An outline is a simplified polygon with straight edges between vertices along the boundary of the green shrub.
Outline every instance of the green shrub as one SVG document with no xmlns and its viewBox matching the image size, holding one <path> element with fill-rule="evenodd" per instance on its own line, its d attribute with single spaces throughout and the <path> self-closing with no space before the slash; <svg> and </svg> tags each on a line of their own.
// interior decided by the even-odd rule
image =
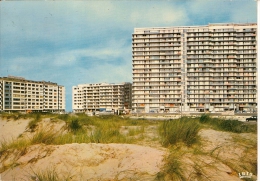
<svg viewBox="0 0 260 181">
<path fill-rule="evenodd" d="M 76 118 L 72 119 L 72 120 L 68 122 L 67 126 L 69 131 L 74 132 L 76 132 L 82 129 L 82 125 L 78 123 L 80 122 L 77 120 L 79 119 Z"/>
</svg>

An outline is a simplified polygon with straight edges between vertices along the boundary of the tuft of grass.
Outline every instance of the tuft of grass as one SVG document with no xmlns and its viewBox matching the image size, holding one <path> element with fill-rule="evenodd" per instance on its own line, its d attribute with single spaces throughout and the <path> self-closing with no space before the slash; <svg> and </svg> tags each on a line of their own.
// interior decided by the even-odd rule
<svg viewBox="0 0 260 181">
<path fill-rule="evenodd" d="M 31 145 L 36 144 L 41 144 L 39 143 L 48 144 L 53 144 L 56 137 L 57 137 L 57 133 L 55 133 L 52 131 L 38 130 L 40 131 L 36 132 L 34 136 L 30 139 L 30 143 Z"/>
<path fill-rule="evenodd" d="M 127 137 L 120 133 L 119 129 L 117 128 L 112 127 L 110 128 L 103 127 L 99 127 L 91 133 L 90 140 L 93 143 L 129 143 L 129 139 L 127 139 Z"/>
<path fill-rule="evenodd" d="M 21 151 L 22 154 L 30 144 L 30 142 L 26 139 L 22 139 L 14 140 L 14 139 L 11 141 L 1 140 L 0 145 L 0 155 L 2 155 L 8 151 L 9 150 L 17 150 Z"/>
<path fill-rule="evenodd" d="M 181 159 L 183 155 L 182 151 L 177 148 L 173 148 L 175 149 L 170 149 L 170 153 L 164 158 L 165 162 L 165 164 L 162 169 L 159 173 L 157 173 L 155 180 L 161 181 L 168 180 L 180 181 L 185 180 L 183 165 L 182 164 Z"/>
<path fill-rule="evenodd" d="M 82 126 L 79 122 L 77 118 L 72 119 L 71 121 L 67 122 L 67 126 L 68 130 L 75 133 L 76 132 L 82 129 Z"/>
<path fill-rule="evenodd" d="M 28 177 L 29 180 L 34 181 L 58 181 L 62 180 L 63 181 L 67 181 L 71 180 L 71 177 L 73 176 L 63 176 L 62 178 L 58 175 L 60 175 L 56 170 L 55 168 L 49 168 L 49 169 L 37 171 L 32 170 L 32 175 L 31 173 Z"/>
<path fill-rule="evenodd" d="M 34 119 L 29 122 L 27 128 L 31 129 L 29 130 L 33 132 L 34 132 L 37 127 L 38 122 L 42 121 L 41 120 L 41 114 L 39 113 L 34 113 L 32 114 L 31 114 Z"/>
<path fill-rule="evenodd" d="M 204 124 L 209 122 L 211 120 L 209 115 L 207 114 L 202 114 L 199 119 L 200 123 Z"/>
<path fill-rule="evenodd" d="M 195 143 L 199 141 L 198 133 L 201 128 L 197 121 L 192 119 L 185 118 L 185 117 L 181 119 L 164 121 L 164 122 L 160 124 L 159 129 L 159 134 L 161 137 L 161 141 L 162 145 L 166 147 L 172 145 L 173 145 L 179 142 L 182 142 L 188 146 L 190 146 Z"/>
</svg>

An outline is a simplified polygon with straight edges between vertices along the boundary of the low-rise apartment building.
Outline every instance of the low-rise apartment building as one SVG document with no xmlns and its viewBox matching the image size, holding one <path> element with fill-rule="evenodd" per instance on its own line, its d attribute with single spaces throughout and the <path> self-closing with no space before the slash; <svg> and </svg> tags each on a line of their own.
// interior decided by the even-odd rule
<svg viewBox="0 0 260 181">
<path fill-rule="evenodd" d="M 108 84 L 110 83 L 97 83 L 95 84 L 81 84 L 72 87 L 72 106 L 73 112 L 77 113 L 82 112 L 90 112 L 106 110 L 115 111 L 126 110 L 131 109 L 132 103 L 131 96 L 132 98 L 132 84 L 130 83 Z"/>
<path fill-rule="evenodd" d="M 65 112 L 65 87 L 52 82 L 40 81 L 27 80 L 21 77 L 7 76 L 9 77 L 0 77 L 0 111 L 15 111 L 36 112 Z"/>
<path fill-rule="evenodd" d="M 257 23 L 234 24 L 211 24 L 202 26 L 162 27 L 156 28 L 135 28 L 132 37 L 132 42 L 133 98 L 133 109 L 143 112 L 155 111 L 158 112 L 179 112 L 183 111 L 190 112 L 221 112 L 230 110 L 235 111 L 256 112 L 257 106 Z"/>
</svg>

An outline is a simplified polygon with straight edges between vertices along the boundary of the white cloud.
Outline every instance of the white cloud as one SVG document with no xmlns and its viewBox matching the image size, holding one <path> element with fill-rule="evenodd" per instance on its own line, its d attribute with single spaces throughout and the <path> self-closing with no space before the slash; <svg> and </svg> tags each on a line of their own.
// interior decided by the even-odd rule
<svg viewBox="0 0 260 181">
<path fill-rule="evenodd" d="M 84 48 L 71 50 L 69 51 L 64 51 L 60 53 L 55 54 L 54 57 L 55 57 L 53 62 L 55 66 L 70 66 L 82 60 L 82 58 L 88 58 L 88 62 L 85 62 L 91 64 L 92 59 L 97 59 L 105 63 L 107 63 L 115 61 L 119 59 L 126 61 L 130 61 L 131 63 L 131 45 L 126 45 L 126 44 L 125 40 L 115 40 L 113 39 L 111 40 L 105 44 L 91 47 Z"/>
</svg>

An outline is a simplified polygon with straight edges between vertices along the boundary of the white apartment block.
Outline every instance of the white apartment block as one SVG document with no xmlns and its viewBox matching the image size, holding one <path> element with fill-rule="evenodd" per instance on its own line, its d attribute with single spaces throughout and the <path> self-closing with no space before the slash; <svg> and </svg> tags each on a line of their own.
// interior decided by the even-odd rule
<svg viewBox="0 0 260 181">
<path fill-rule="evenodd" d="M 242 24 L 211 24 L 203 26 L 166 27 L 156 28 L 135 28 L 132 37 L 132 72 L 133 76 L 132 95 L 133 102 L 132 108 L 140 112 L 147 112 L 151 111 L 162 112 L 212 112 L 235 111 L 255 112 L 257 108 L 257 25 L 256 23 L 246 23 Z"/>
<path fill-rule="evenodd" d="M 56 84 L 56 83 L 41 81 L 37 81 L 27 80 L 21 77 L 7 76 L 9 77 L 0 77 L 0 110 L 3 111 L 39 112 L 65 112 L 65 87 Z"/>
<path fill-rule="evenodd" d="M 91 112 L 103 110 L 111 110 L 118 111 L 122 110 L 131 109 L 132 85 L 131 83 L 121 83 L 117 84 L 101 83 L 98 83 L 94 84 L 81 84 L 77 86 L 73 86 L 72 89 L 72 106 L 73 112 L 79 113 L 80 112 Z"/>
</svg>

